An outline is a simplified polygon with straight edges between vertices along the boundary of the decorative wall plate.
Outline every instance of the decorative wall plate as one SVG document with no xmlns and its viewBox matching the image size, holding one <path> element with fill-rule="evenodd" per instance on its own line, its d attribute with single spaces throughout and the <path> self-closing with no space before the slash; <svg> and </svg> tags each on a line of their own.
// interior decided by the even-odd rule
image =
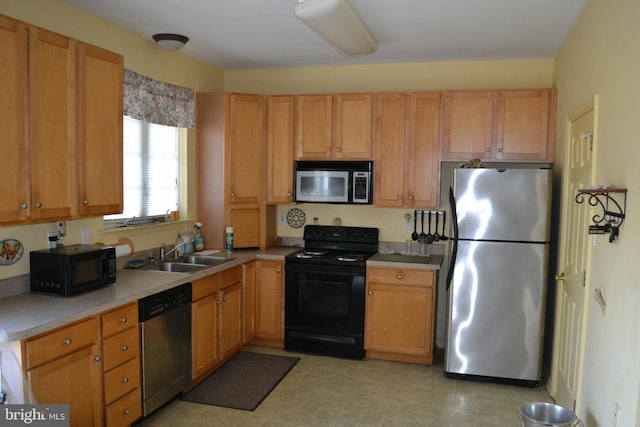
<svg viewBox="0 0 640 427">
<path fill-rule="evenodd" d="M 298 208 L 291 208 L 287 213 L 287 222 L 290 227 L 295 228 L 300 228 L 304 225 L 306 220 L 306 216 L 304 212 Z"/>
<path fill-rule="evenodd" d="M 5 239 L 0 242 L 0 265 L 11 265 L 19 261 L 22 257 L 24 253 L 24 248 L 20 241 L 13 239 Z"/>
</svg>

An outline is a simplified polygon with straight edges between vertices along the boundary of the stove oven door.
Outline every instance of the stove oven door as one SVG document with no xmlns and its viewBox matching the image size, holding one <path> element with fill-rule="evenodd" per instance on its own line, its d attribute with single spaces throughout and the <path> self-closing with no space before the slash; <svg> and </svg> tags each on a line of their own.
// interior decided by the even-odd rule
<svg viewBox="0 0 640 427">
<path fill-rule="evenodd" d="M 300 263 L 285 263 L 285 349 L 310 352 L 348 358 L 364 358 L 364 349 L 365 272 L 362 268 L 344 267 L 333 265 L 316 265 Z"/>
</svg>

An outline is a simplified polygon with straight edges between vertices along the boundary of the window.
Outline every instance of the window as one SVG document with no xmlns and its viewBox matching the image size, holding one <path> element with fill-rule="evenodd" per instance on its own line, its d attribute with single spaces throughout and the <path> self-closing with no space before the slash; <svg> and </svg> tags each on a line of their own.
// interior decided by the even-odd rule
<svg viewBox="0 0 640 427">
<path fill-rule="evenodd" d="M 179 195 L 180 157 L 179 159 L 180 128 L 149 123 L 125 116 L 123 122 L 123 193 L 124 205 L 122 214 L 105 216 L 111 227 L 159 222 L 163 221 L 168 212 L 178 209 Z"/>
</svg>

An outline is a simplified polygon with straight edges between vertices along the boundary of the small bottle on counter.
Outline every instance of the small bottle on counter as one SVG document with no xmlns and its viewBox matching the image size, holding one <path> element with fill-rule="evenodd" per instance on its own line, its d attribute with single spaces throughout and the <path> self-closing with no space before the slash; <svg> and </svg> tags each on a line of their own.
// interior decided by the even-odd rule
<svg viewBox="0 0 640 427">
<path fill-rule="evenodd" d="M 233 250 L 234 240 L 233 227 L 226 227 L 225 246 L 228 258 L 229 257 L 231 257 Z"/>
</svg>

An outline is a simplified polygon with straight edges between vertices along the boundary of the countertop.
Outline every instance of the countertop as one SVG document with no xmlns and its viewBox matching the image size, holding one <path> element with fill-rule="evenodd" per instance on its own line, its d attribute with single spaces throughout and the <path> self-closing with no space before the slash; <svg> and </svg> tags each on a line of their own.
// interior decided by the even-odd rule
<svg viewBox="0 0 640 427">
<path fill-rule="evenodd" d="M 395 267 L 396 268 L 409 268 L 431 270 L 439 270 L 443 261 L 443 256 L 434 254 L 435 255 L 424 256 L 399 254 L 377 253 L 367 260 L 367 266 Z"/>
<path fill-rule="evenodd" d="M 0 342 L 10 342 L 22 340 L 129 303 L 164 290 L 258 259 L 269 259 L 283 261 L 285 256 L 298 250 L 298 247 L 280 247 L 264 250 L 234 250 L 232 261 L 212 266 L 188 274 L 138 269 L 118 269 L 116 282 L 94 291 L 68 298 L 27 292 L 0 299 Z M 367 261 L 367 265 L 431 269 L 439 269 L 442 262 L 442 255 L 433 255 L 429 257 L 410 257 L 388 260 L 387 254 L 376 254 Z"/>
</svg>

